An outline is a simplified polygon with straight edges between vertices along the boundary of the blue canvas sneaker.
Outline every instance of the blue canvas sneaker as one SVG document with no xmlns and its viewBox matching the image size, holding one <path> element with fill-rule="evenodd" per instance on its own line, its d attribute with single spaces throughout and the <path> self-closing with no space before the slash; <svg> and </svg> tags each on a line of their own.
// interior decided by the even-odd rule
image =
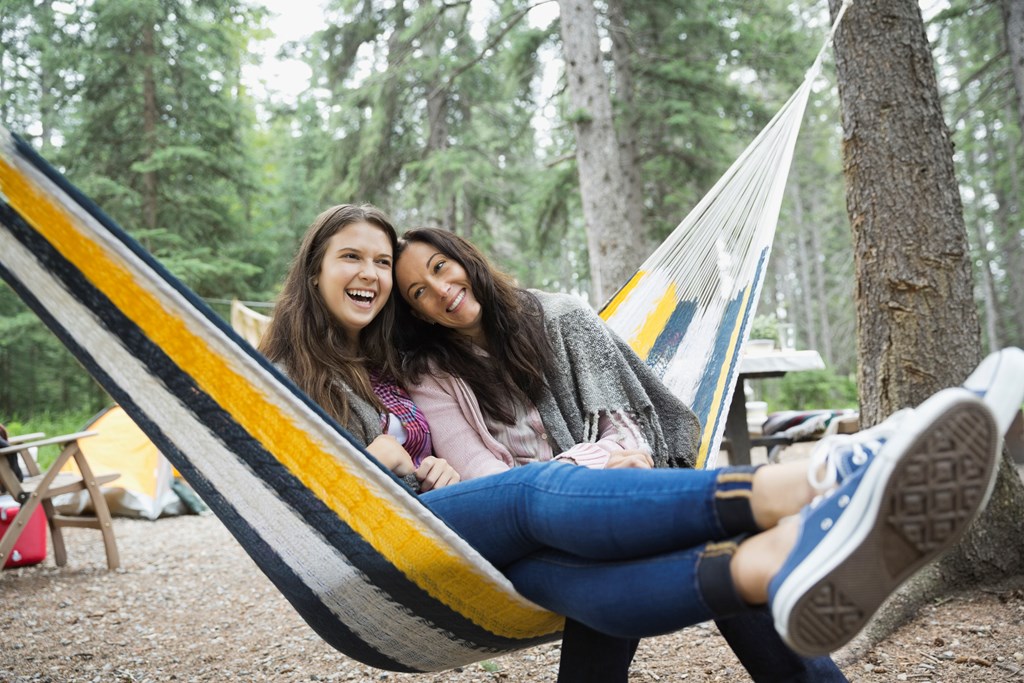
<svg viewBox="0 0 1024 683">
<path fill-rule="evenodd" d="M 913 409 L 904 409 L 892 414 L 885 421 L 874 427 L 851 434 L 835 434 L 824 437 L 815 447 L 809 459 L 808 480 L 813 488 L 822 493 L 826 493 L 865 467 L 875 456 L 890 437 L 898 431 L 902 423 L 913 413 Z"/>
<path fill-rule="evenodd" d="M 1024 401 L 1024 350 L 1014 347 L 1009 347 L 988 355 L 962 385 L 973 392 L 987 404 L 994 414 L 1001 436 L 1006 433 L 1014 417 Z"/>
<path fill-rule="evenodd" d="M 888 438 L 897 432 L 903 422 L 913 413 L 913 409 L 904 409 L 894 413 L 881 424 L 854 434 L 837 434 L 824 437 L 812 451 L 808 473 L 809 483 L 820 492 L 827 492 L 844 481 L 869 463 Z M 1000 437 L 1006 433 L 1014 417 L 1024 401 L 1024 349 L 1009 347 L 988 355 L 962 385 L 984 401 L 995 417 Z"/>
<path fill-rule="evenodd" d="M 803 509 L 797 522 L 800 526 L 795 547 L 769 586 L 769 600 L 776 628 L 784 640 L 797 652 L 811 657 L 835 651 L 856 635 L 893 591 L 912 574 L 955 544 L 987 500 L 995 480 L 999 440 L 996 423 L 989 408 L 971 392 L 959 387 L 937 393 L 900 421 L 900 429 L 889 437 L 866 466 L 856 469 L 834 490 Z"/>
</svg>

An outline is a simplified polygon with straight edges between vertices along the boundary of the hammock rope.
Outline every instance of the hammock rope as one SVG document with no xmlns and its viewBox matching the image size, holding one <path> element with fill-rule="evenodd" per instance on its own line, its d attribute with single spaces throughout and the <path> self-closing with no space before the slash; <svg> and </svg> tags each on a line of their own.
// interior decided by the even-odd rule
<svg viewBox="0 0 1024 683">
<path fill-rule="evenodd" d="M 362 663 L 398 672 L 440 671 L 557 638 L 564 620 L 517 595 L 508 580 L 438 519 L 359 444 L 22 140 L 0 128 L 0 275 L 58 337 L 178 469 L 290 603 L 327 643 Z M 809 84 L 785 108 L 744 155 L 744 165 L 772 164 L 781 179 L 735 166 L 683 223 L 672 236 L 605 309 L 607 319 L 662 373 L 669 386 L 682 387 L 674 361 L 682 356 L 695 366 L 692 336 L 706 333 L 712 341 L 699 387 L 714 391 L 689 397 L 706 425 L 705 441 L 717 447 L 736 362 L 756 296 L 778 210 L 785 173 Z M 672 259 L 700 251 L 700 272 L 727 276 L 726 284 L 688 286 L 691 265 L 671 266 Z M 751 194 L 739 193 L 754 208 L 719 206 L 720 186 L 745 181 Z M 733 219 L 756 235 L 713 235 L 706 223 Z M 711 313 L 695 314 L 697 302 L 723 312 L 724 324 L 711 324 Z M 733 249 L 753 255 L 753 266 L 733 264 Z M 635 311 L 644 292 L 656 305 L 645 314 Z M 686 315 L 693 320 L 683 336 L 677 334 Z M 752 274 L 752 284 L 737 281 Z"/>
<path fill-rule="evenodd" d="M 827 38 L 798 89 L 690 213 L 640 267 L 635 275 L 604 307 L 600 316 L 623 337 L 679 398 L 692 407 L 704 428 L 696 466 L 703 468 L 715 467 L 724 429 L 724 421 L 737 381 L 740 352 L 746 341 L 762 285 L 798 135 L 811 90 L 821 71 L 824 57 L 841 20 L 853 0 L 846 0 L 838 11 Z"/>
</svg>

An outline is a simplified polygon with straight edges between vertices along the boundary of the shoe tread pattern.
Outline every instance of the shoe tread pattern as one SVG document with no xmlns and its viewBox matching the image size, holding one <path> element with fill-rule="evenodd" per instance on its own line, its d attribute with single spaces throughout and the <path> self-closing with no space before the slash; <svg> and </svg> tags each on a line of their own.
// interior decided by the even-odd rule
<svg viewBox="0 0 1024 683">
<path fill-rule="evenodd" d="M 955 405 L 936 424 L 936 428 L 912 445 L 891 476 L 876 526 L 858 550 L 807 593 L 794 610 L 795 618 L 790 622 L 791 644 L 803 654 L 816 655 L 835 651 L 860 631 L 877 609 L 902 582 L 957 541 L 976 514 L 988 490 L 996 464 L 996 428 L 990 414 L 977 403 Z"/>
</svg>

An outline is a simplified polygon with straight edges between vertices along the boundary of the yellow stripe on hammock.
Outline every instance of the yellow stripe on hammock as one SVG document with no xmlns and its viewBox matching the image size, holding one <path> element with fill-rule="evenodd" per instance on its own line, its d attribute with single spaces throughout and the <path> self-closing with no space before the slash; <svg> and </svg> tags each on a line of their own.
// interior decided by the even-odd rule
<svg viewBox="0 0 1024 683">
<path fill-rule="evenodd" d="M 75 219 L 41 192 L 35 190 L 16 169 L 0 159 L 0 190 L 13 208 L 75 266 L 207 393 L 221 406 L 229 406 L 232 416 L 310 490 L 391 563 L 425 591 L 486 630 L 507 638 L 529 638 L 556 632 L 562 628 L 562 618 L 523 601 L 516 600 L 453 549 L 426 536 L 420 523 L 401 514 L 378 487 L 348 470 L 334 454 L 300 428 L 283 420 L 277 408 L 178 318 L 165 312 L 158 299 L 136 283 L 131 274 L 75 226 Z M 352 514 L 358 510 L 374 512 L 367 514 Z"/>
<path fill-rule="evenodd" d="M 719 415 L 729 407 L 725 405 L 724 396 L 730 385 L 728 381 L 732 364 L 728 362 L 723 364 L 714 392 L 711 408 L 705 423 L 695 467 L 703 470 L 707 464 L 709 453 L 709 446 L 713 439 Z M 736 355 L 736 349 L 747 313 L 752 287 L 746 287 L 739 315 L 736 318 L 725 357 L 733 360 Z M 735 391 L 743 388 L 734 388 Z"/>
</svg>

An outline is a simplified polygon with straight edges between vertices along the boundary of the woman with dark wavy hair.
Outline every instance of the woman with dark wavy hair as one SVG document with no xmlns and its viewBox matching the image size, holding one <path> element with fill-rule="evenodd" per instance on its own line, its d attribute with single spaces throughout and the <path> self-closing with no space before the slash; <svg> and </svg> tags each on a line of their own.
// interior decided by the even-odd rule
<svg viewBox="0 0 1024 683">
<path fill-rule="evenodd" d="M 655 464 L 691 465 L 699 436 L 698 421 L 615 335 L 611 334 L 582 301 L 568 295 L 525 290 L 516 286 L 510 277 L 492 266 L 473 244 L 445 230 L 426 228 L 408 231 L 400 242 L 396 270 L 400 295 L 410 308 L 399 307 L 398 343 L 404 355 L 406 384 L 417 403 L 431 418 L 436 450 L 468 480 L 532 462 L 561 460 L 598 469 L 650 467 Z M 446 291 L 438 297 L 428 290 L 430 279 L 445 280 Z"/>
<path fill-rule="evenodd" d="M 270 324 L 261 341 L 260 351 L 280 367 L 304 392 L 364 444 L 386 467 L 424 491 L 460 480 L 449 464 L 433 456 L 428 426 L 422 414 L 396 380 L 399 359 L 391 340 L 396 309 L 392 298 L 392 264 L 398 236 L 386 215 L 375 206 L 342 204 L 321 212 L 306 232 L 285 279 Z"/>
<path fill-rule="evenodd" d="M 881 549 L 902 544 L 900 532 L 876 521 L 892 519 L 888 501 L 901 492 L 921 489 L 913 473 L 936 442 L 958 441 L 954 459 L 987 458 L 985 466 L 954 486 L 977 486 L 986 474 L 993 481 L 998 441 L 990 411 L 970 391 L 947 390 L 900 418 L 899 434 L 878 448 L 876 439 L 840 449 L 821 466 L 832 471 L 828 491 L 815 489 L 802 462 L 711 471 L 674 469 L 598 471 L 556 462 L 543 462 L 462 483 L 446 463 L 428 453 L 427 425 L 392 375 L 390 351 L 367 346 L 373 339 L 386 336 L 391 319 L 394 235 L 389 222 L 371 208 L 346 206 L 329 209 L 313 223 L 288 276 L 274 324 L 262 348 L 308 391 L 321 393 L 335 414 L 378 460 L 397 474 L 412 473 L 422 485 L 419 500 L 508 578 L 520 593 L 542 606 L 621 640 L 668 632 L 712 618 L 751 616 L 770 603 L 776 629 L 796 647 L 813 654 L 831 651 L 853 636 L 897 585 L 955 541 L 984 501 L 976 495 L 945 539 L 924 550 L 893 557 Z M 436 312 L 445 325 L 472 340 L 483 341 L 480 312 L 466 280 L 438 307 L 426 303 L 416 310 L 427 319 Z M 839 592 L 856 600 L 857 618 L 850 619 L 845 609 L 839 626 L 823 635 L 814 625 L 832 612 L 818 597 Z M 945 420 L 960 424 L 948 440 L 930 438 Z M 595 368 L 584 374 L 589 382 L 617 379 Z M 506 405 L 518 417 L 524 400 L 517 393 Z M 764 647 L 754 631 L 746 631 L 749 645 Z M 559 363 L 559 343 L 551 343 L 555 364 Z M 620 410 L 614 401 L 599 412 Z M 641 414 L 632 424 L 647 427 Z"/>
<path fill-rule="evenodd" d="M 399 306 L 399 343 L 405 354 L 405 379 L 416 402 L 430 417 L 435 450 L 468 480 L 511 470 L 523 464 L 553 460 L 602 469 L 692 465 L 698 437 L 698 423 L 692 412 L 673 396 L 624 343 L 609 331 L 586 305 L 572 297 L 525 290 L 516 286 L 511 277 L 493 267 L 475 245 L 445 230 L 426 228 L 407 231 L 400 242 L 396 270 L 398 292 L 408 306 Z M 804 658 L 794 654 L 779 638 L 766 611 L 754 611 L 738 617 L 718 619 L 716 624 L 755 681 L 845 681 L 845 677 L 828 657 Z M 610 637 L 579 623 L 567 621 L 559 681 L 625 682 L 638 641 Z"/>
</svg>

